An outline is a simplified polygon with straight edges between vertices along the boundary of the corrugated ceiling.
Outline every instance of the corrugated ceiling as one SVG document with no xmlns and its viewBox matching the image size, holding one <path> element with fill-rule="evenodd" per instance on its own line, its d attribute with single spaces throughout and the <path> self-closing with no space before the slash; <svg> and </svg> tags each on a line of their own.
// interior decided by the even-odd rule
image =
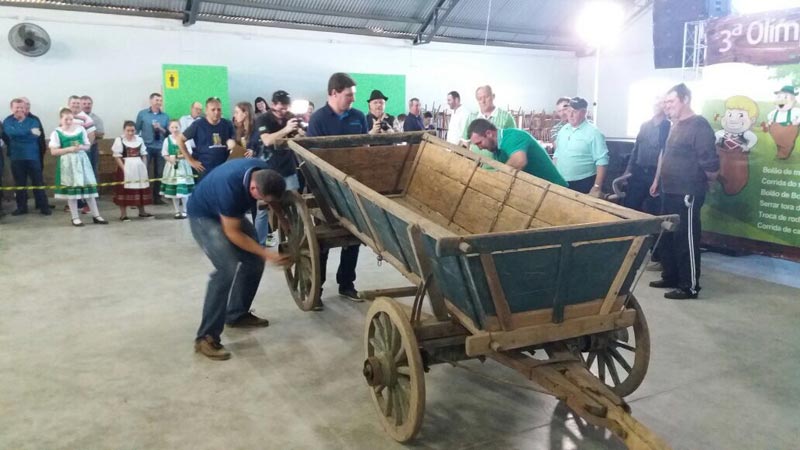
<svg viewBox="0 0 800 450">
<path fill-rule="evenodd" d="M 104 13 L 138 15 L 179 19 L 185 22 L 208 21 L 329 31 L 390 37 L 421 41 L 436 40 L 440 41 L 577 51 L 584 47 L 573 31 L 575 14 L 587 0 L 38 0 L 30 1 L 14 0 L 0 1 L 0 5 L 88 11 Z M 653 1 L 641 0 L 619 0 L 632 15 L 648 7 Z"/>
</svg>

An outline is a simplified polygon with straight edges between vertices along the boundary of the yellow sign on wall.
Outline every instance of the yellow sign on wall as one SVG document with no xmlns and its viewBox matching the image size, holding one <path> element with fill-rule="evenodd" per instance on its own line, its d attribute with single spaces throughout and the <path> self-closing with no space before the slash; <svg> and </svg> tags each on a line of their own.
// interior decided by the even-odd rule
<svg viewBox="0 0 800 450">
<path fill-rule="evenodd" d="M 180 84 L 179 81 L 179 74 L 178 70 L 164 70 L 165 78 L 165 85 L 167 89 L 178 89 Z"/>
</svg>

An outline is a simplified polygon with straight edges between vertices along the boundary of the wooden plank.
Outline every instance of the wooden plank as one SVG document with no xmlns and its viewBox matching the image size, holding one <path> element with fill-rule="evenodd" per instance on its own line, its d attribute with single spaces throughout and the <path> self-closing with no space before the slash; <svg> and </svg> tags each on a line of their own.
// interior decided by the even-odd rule
<svg viewBox="0 0 800 450">
<path fill-rule="evenodd" d="M 479 164 L 472 160 L 463 158 L 458 155 L 451 152 L 445 151 L 432 145 L 428 145 L 425 152 L 420 160 L 419 164 L 426 166 L 439 175 L 447 177 L 455 180 L 462 184 L 467 184 L 475 166 Z M 424 179 L 415 179 L 415 182 L 425 182 L 429 180 Z"/>
<path fill-rule="evenodd" d="M 536 213 L 535 217 L 549 223 L 561 225 L 619 221 L 623 219 L 611 214 L 571 200 L 554 192 L 549 192 Z"/>
<path fill-rule="evenodd" d="M 625 310 L 609 314 L 582 317 L 565 321 L 561 323 L 551 323 L 520 328 L 508 331 L 496 331 L 489 333 L 477 334 L 466 339 L 466 354 L 472 357 L 490 354 L 495 351 L 506 351 L 551 342 L 555 342 L 581 336 L 628 327 L 633 324 L 636 316 L 636 310 Z"/>
<path fill-rule="evenodd" d="M 276 146 L 281 147 L 294 143 L 307 149 L 316 148 L 329 148 L 356 147 L 366 145 L 388 145 L 404 143 L 409 143 L 416 144 L 421 142 L 424 135 L 433 133 L 430 131 L 421 131 L 419 132 L 413 132 L 371 135 L 367 134 L 314 137 L 301 137 L 290 139 L 280 139 L 276 141 Z"/>
<path fill-rule="evenodd" d="M 434 315 L 439 320 L 447 320 L 447 310 L 444 301 L 444 297 L 439 287 L 438 282 L 433 275 L 433 271 L 430 259 L 432 256 L 425 251 L 421 229 L 418 225 L 409 225 L 407 230 L 416 264 L 420 271 L 422 278 L 426 280 L 426 291 L 429 298 Z"/>
<path fill-rule="evenodd" d="M 494 260 L 492 254 L 481 254 L 480 259 L 484 273 L 494 306 L 496 315 L 503 330 L 512 330 L 511 316 L 511 312 L 504 292 L 502 287 Z"/>
<path fill-rule="evenodd" d="M 332 201 L 326 189 L 323 181 L 317 176 L 318 174 L 308 166 L 305 161 L 299 165 L 309 190 L 314 194 L 315 201 L 318 206 L 320 211 L 324 217 L 324 221 L 328 223 L 335 223 L 337 219 L 332 210 L 330 204 Z"/>
<path fill-rule="evenodd" d="M 402 298 L 405 297 L 414 297 L 418 291 L 418 286 L 410 286 L 406 287 L 389 288 L 370 290 L 363 290 L 359 291 L 359 297 L 364 299 L 373 300 L 378 297 Z"/>
<path fill-rule="evenodd" d="M 413 197 L 407 197 L 394 199 L 396 203 L 417 213 L 435 223 L 442 228 L 446 229 L 450 235 L 467 235 L 471 233 L 454 223 L 449 223 L 448 219 L 441 214 L 414 199 Z"/>
<path fill-rule="evenodd" d="M 470 183 L 476 172 L 480 166 L 476 163 L 473 168 L 472 172 L 464 185 L 457 202 L 456 202 L 448 216 L 448 225 L 452 223 L 455 215 L 458 209 L 462 202 Z"/>
<path fill-rule="evenodd" d="M 562 243 L 580 242 L 632 236 L 643 236 L 660 233 L 662 218 L 652 216 L 648 219 L 590 224 L 559 226 L 540 229 L 495 233 L 486 233 L 455 237 L 443 237 L 437 245 L 438 256 L 454 256 L 462 254 L 460 244 L 465 243 L 472 248 L 474 253 L 490 253 L 500 251 L 543 246 Z"/>
<path fill-rule="evenodd" d="M 411 197 L 446 217 L 450 217 L 455 206 L 464 188 L 462 184 L 451 178 L 442 176 L 438 173 L 430 169 L 427 165 L 420 163 L 417 167 L 414 180 L 410 185 L 407 192 L 407 197 Z"/>
<path fill-rule="evenodd" d="M 381 252 L 386 250 L 385 246 L 381 240 L 381 238 L 376 229 L 373 223 L 371 217 L 367 213 L 359 194 L 354 191 L 353 190 L 353 194 L 357 204 L 358 208 L 361 213 L 368 228 L 372 236 L 377 249 Z"/>
<path fill-rule="evenodd" d="M 423 141 L 417 149 L 416 154 L 409 170 L 401 191 L 405 195 L 408 191 L 408 189 L 414 178 L 416 174 L 416 169 L 422 156 L 424 153 L 427 145 L 428 145 L 427 141 Z"/>
<path fill-rule="evenodd" d="M 499 202 L 504 203 L 508 196 L 509 189 L 516 177 L 500 172 L 493 172 L 482 169 L 477 171 L 468 183 L 469 187 Z"/>
<path fill-rule="evenodd" d="M 517 329 L 522 327 L 552 323 L 552 308 L 512 313 L 511 318 L 512 329 Z M 601 298 L 581 303 L 566 305 L 564 309 L 564 321 L 594 315 L 598 315 L 604 299 Z M 486 329 L 499 329 L 500 325 L 496 317 L 488 317 L 486 321 Z M 626 296 L 619 296 L 615 302 L 611 310 L 616 311 L 621 309 Z"/>
<path fill-rule="evenodd" d="M 510 195 L 514 185 L 517 179 L 516 174 L 515 174 L 508 186 L 501 202 L 501 207 L 498 211 L 493 220 L 489 228 L 489 232 L 495 231 L 496 226 L 501 214 Z M 525 229 L 525 227 L 523 226 L 517 229 Z"/>
<path fill-rule="evenodd" d="M 397 192 L 397 181 L 402 175 L 402 171 L 408 155 L 408 146 L 389 145 L 391 146 L 366 146 L 350 148 L 333 148 L 311 150 L 315 155 L 347 174 L 349 178 L 355 178 L 372 189 L 379 193 L 388 194 Z"/>
<path fill-rule="evenodd" d="M 600 314 L 607 314 L 611 311 L 616 299 L 619 297 L 621 287 L 628 276 L 632 266 L 647 236 L 638 236 L 632 240 L 631 245 L 619 269 L 600 310 Z"/>
<path fill-rule="evenodd" d="M 495 217 L 499 212 L 502 205 L 501 202 L 469 187 L 464 194 L 464 198 L 455 214 L 453 218 L 453 222 L 472 233 L 488 233 Z"/>
<path fill-rule="evenodd" d="M 406 147 L 404 159 L 402 164 L 399 168 L 394 186 L 393 192 L 402 192 L 400 188 L 405 186 L 404 180 L 410 176 L 409 166 L 415 160 L 416 152 L 419 145 L 409 144 Z"/>
<path fill-rule="evenodd" d="M 564 309 L 566 305 L 563 302 L 563 298 L 566 297 L 566 292 L 569 287 L 569 282 L 571 279 L 573 246 L 569 243 L 564 243 L 561 247 L 560 251 L 556 284 L 556 292 L 553 298 L 552 319 L 553 323 L 561 323 L 564 319 Z"/>
<path fill-rule="evenodd" d="M 495 222 L 494 227 L 491 231 L 494 232 L 504 232 L 509 231 L 524 230 L 530 226 L 530 217 L 512 207 L 511 207 L 506 204 L 500 211 Z"/>
<path fill-rule="evenodd" d="M 457 307 L 448 300 L 445 299 L 445 304 L 449 312 L 455 319 L 460 324 L 469 331 L 469 333 L 475 336 L 482 335 L 489 336 L 489 333 L 483 330 L 479 327 L 463 312 Z"/>
<path fill-rule="evenodd" d="M 530 216 L 535 215 L 536 211 L 541 203 L 549 188 L 542 188 L 532 184 L 522 177 L 516 177 L 516 180 L 512 188 L 508 198 L 505 203 L 506 205 L 514 208 Z"/>
</svg>

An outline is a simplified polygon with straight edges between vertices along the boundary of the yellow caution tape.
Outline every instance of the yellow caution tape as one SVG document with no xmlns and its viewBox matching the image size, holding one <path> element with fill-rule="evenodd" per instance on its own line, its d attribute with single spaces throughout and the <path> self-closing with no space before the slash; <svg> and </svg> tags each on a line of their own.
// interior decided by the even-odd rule
<svg viewBox="0 0 800 450">
<path fill-rule="evenodd" d="M 136 180 L 106 182 L 88 185 L 72 186 L 74 185 L 62 185 L 40 186 L 24 186 L 0 187 L 0 191 L 43 190 L 52 190 L 64 188 L 72 188 L 70 189 L 84 188 L 114 186 L 128 184 L 169 180 L 175 180 L 188 178 L 188 176 L 183 176 L 179 177 L 155 178 Z M 199 175 L 192 175 L 193 178 L 197 178 Z"/>
</svg>

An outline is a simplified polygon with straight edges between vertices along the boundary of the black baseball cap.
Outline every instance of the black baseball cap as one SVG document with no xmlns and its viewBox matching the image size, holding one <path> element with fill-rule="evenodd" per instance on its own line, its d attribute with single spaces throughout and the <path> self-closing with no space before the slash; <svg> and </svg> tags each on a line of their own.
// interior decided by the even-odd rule
<svg viewBox="0 0 800 450">
<path fill-rule="evenodd" d="M 289 104 L 291 103 L 291 101 L 289 93 L 283 90 L 278 90 L 273 93 L 272 98 L 272 103 Z"/>
<path fill-rule="evenodd" d="M 574 109 L 587 109 L 588 107 L 588 102 L 584 98 L 578 97 L 577 96 L 570 99 L 569 106 Z"/>
</svg>

